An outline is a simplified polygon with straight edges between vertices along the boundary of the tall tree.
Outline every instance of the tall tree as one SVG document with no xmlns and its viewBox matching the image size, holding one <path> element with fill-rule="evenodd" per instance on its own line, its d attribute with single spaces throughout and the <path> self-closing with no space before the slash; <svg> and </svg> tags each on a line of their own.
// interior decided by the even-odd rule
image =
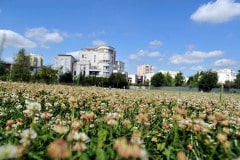
<svg viewBox="0 0 240 160">
<path fill-rule="evenodd" d="M 52 83 L 57 81 L 57 78 L 58 70 L 52 69 L 51 67 L 47 66 L 43 66 L 41 70 L 37 72 L 37 77 L 38 77 L 46 83 L 48 83 L 46 84 Z"/>
<path fill-rule="evenodd" d="M 238 70 L 238 72 L 236 76 L 236 78 L 234 82 L 236 88 L 240 89 L 240 70 Z"/>
<path fill-rule="evenodd" d="M 182 72 L 178 72 L 174 79 L 175 85 L 176 86 L 182 86 L 184 82 L 184 78 Z"/>
<path fill-rule="evenodd" d="M 120 88 L 127 87 L 128 83 L 126 77 L 126 75 L 119 73 L 113 73 L 109 78 L 109 85 L 113 86 L 111 87 Z"/>
<path fill-rule="evenodd" d="M 165 77 L 163 73 L 161 72 L 159 72 L 154 75 L 153 76 L 151 79 L 151 83 L 154 87 L 158 87 L 166 85 L 165 84 Z"/>
<path fill-rule="evenodd" d="M 167 72 L 164 76 L 165 81 L 165 85 L 168 86 L 173 86 L 173 78 L 169 72 Z"/>
<path fill-rule="evenodd" d="M 200 78 L 200 73 L 198 72 L 193 76 L 189 77 L 188 82 L 187 80 L 187 85 L 190 87 L 198 87 L 198 85 Z"/>
<path fill-rule="evenodd" d="M 29 81 L 31 77 L 30 70 L 30 57 L 25 54 L 25 50 L 23 49 L 21 49 L 18 53 L 16 57 L 15 61 L 12 67 L 12 70 L 10 72 L 11 76 L 10 78 L 14 81 Z"/>
<path fill-rule="evenodd" d="M 207 70 L 209 71 L 203 72 L 202 73 L 199 83 L 199 89 L 207 92 L 211 91 L 212 88 L 217 87 L 218 77 L 217 72 L 211 70 Z"/>
</svg>

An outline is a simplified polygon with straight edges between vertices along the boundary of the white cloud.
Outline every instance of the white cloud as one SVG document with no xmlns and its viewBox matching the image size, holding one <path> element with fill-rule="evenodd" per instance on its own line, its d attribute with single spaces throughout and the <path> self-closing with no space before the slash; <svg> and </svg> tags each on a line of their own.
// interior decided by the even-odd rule
<svg viewBox="0 0 240 160">
<path fill-rule="evenodd" d="M 84 35 L 81 33 L 75 33 L 71 34 L 66 32 L 61 32 L 61 35 L 64 37 L 76 37 L 80 38 Z"/>
<path fill-rule="evenodd" d="M 191 70 L 199 71 L 203 71 L 204 69 L 204 67 L 202 66 L 195 66 L 191 67 Z"/>
<path fill-rule="evenodd" d="M 200 22 L 218 23 L 222 23 L 231 20 L 233 17 L 240 16 L 240 3 L 236 3 L 235 0 L 217 0 L 214 2 L 210 2 L 201 6 L 192 14 L 190 18 L 195 21 Z"/>
<path fill-rule="evenodd" d="M 147 55 L 150 57 L 159 57 L 160 56 L 160 52 L 156 51 L 155 52 L 151 52 Z"/>
<path fill-rule="evenodd" d="M 204 59 L 209 58 L 218 57 L 224 54 L 223 53 L 223 52 L 219 50 L 215 50 L 217 51 L 208 52 L 208 53 L 200 51 L 187 51 L 185 54 L 181 55 L 175 55 L 170 58 L 170 62 L 174 64 L 180 64 L 184 63 L 189 64 L 198 63 L 204 61 Z"/>
<path fill-rule="evenodd" d="M 59 43 L 63 41 L 63 38 L 61 34 L 57 31 L 55 31 L 51 32 L 44 27 L 38 27 L 40 28 L 36 28 L 28 29 L 30 30 L 26 31 L 25 36 L 29 38 L 31 38 L 37 41 L 41 44 L 43 45 L 47 42 L 50 42 Z"/>
<path fill-rule="evenodd" d="M 158 40 L 154 40 L 150 42 L 149 43 L 150 48 L 156 48 L 162 45 L 162 42 Z"/>
<path fill-rule="evenodd" d="M 233 60 L 229 59 L 220 59 L 214 62 L 214 66 L 227 66 L 234 65 L 237 63 Z"/>
<path fill-rule="evenodd" d="M 7 46 L 15 47 L 20 48 L 33 48 L 37 46 L 36 44 L 28 39 L 27 39 L 23 36 L 13 31 L 9 30 L 0 30 L 0 39 L 2 42 L 3 36 L 5 36 L 5 40 L 4 45 Z"/>
<path fill-rule="evenodd" d="M 159 57 L 160 55 L 161 54 L 157 51 L 151 52 L 143 50 L 139 50 L 136 54 L 130 54 L 128 58 L 131 59 L 140 59 L 142 57 Z"/>
<path fill-rule="evenodd" d="M 99 31 L 95 31 L 88 34 L 88 37 L 94 37 L 105 34 L 105 31 L 103 30 Z"/>
<path fill-rule="evenodd" d="M 97 47 L 102 46 L 108 44 L 104 41 L 100 40 L 94 40 L 92 43 L 92 45 Z"/>
</svg>

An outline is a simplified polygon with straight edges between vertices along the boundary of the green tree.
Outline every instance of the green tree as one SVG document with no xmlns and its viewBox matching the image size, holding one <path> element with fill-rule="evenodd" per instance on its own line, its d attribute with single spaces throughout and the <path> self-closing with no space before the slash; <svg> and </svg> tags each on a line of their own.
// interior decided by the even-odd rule
<svg viewBox="0 0 240 160">
<path fill-rule="evenodd" d="M 109 85 L 116 88 L 120 88 L 127 87 L 128 83 L 126 77 L 126 75 L 119 73 L 113 73 L 109 78 Z"/>
<path fill-rule="evenodd" d="M 151 83 L 154 87 L 158 87 L 166 85 L 165 84 L 165 78 L 163 73 L 161 72 L 157 72 L 159 73 L 154 74 L 152 78 L 151 79 Z"/>
<path fill-rule="evenodd" d="M 169 72 L 167 72 L 164 76 L 164 81 L 165 79 L 164 84 L 166 86 L 173 86 L 173 78 Z"/>
<path fill-rule="evenodd" d="M 10 78 L 14 81 L 29 81 L 31 77 L 30 70 L 30 57 L 25 54 L 25 50 L 23 49 L 21 49 L 18 53 L 16 57 L 15 61 L 12 67 L 12 70 L 10 71 L 11 76 Z"/>
<path fill-rule="evenodd" d="M 199 89 L 207 92 L 211 91 L 212 88 L 217 87 L 218 77 L 217 72 L 211 70 L 207 70 L 209 71 L 203 72 L 202 73 L 199 83 Z"/>
<path fill-rule="evenodd" d="M 7 79 L 8 73 L 9 75 L 9 70 L 4 63 L 5 62 L 0 61 L 0 80 L 6 81 Z"/>
<path fill-rule="evenodd" d="M 190 76 L 187 82 L 187 85 L 190 87 L 198 87 L 198 85 L 200 78 L 200 74 L 198 71 L 194 76 Z"/>
<path fill-rule="evenodd" d="M 68 83 L 72 83 L 73 81 L 73 77 L 71 72 L 67 72 L 65 73 L 60 75 L 59 78 L 59 82 Z"/>
<path fill-rule="evenodd" d="M 184 78 L 182 72 L 178 72 L 174 79 L 175 85 L 176 86 L 182 86 L 184 82 Z"/>
<path fill-rule="evenodd" d="M 46 83 L 48 84 L 53 83 L 57 81 L 57 78 L 58 70 L 52 69 L 51 67 L 47 66 L 43 66 L 39 72 L 38 70 L 36 77 L 38 77 L 38 80 L 42 80 Z"/>
<path fill-rule="evenodd" d="M 234 82 L 235 88 L 236 88 L 240 89 L 240 70 L 238 70 L 238 72 L 236 76 L 236 78 Z"/>
</svg>

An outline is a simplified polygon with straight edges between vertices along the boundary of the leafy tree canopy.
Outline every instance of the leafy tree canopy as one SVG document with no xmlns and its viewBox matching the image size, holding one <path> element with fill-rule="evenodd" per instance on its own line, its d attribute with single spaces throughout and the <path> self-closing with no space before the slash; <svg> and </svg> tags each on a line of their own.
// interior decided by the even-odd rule
<svg viewBox="0 0 240 160">
<path fill-rule="evenodd" d="M 127 87 L 128 83 L 126 77 L 126 75 L 119 73 L 113 73 L 109 78 L 109 85 L 116 88 L 122 88 Z"/>
<path fill-rule="evenodd" d="M 209 71 L 203 72 L 202 73 L 199 83 L 199 89 L 207 92 L 211 91 L 212 88 L 217 87 L 218 77 L 217 72 L 211 70 L 207 70 Z"/>
<path fill-rule="evenodd" d="M 159 72 L 154 75 L 153 76 L 151 79 L 151 83 L 154 87 L 158 87 L 166 85 L 165 84 L 165 78 L 163 73 L 161 72 Z"/>
<path fill-rule="evenodd" d="M 11 79 L 14 81 L 29 81 L 31 77 L 30 70 L 30 60 L 29 56 L 27 56 L 24 49 L 21 49 L 18 53 L 14 62 L 11 72 Z"/>
</svg>

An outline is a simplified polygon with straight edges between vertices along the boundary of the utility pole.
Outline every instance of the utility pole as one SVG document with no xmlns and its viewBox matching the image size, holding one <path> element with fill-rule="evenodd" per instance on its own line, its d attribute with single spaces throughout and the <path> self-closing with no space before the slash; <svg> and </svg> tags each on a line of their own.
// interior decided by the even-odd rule
<svg viewBox="0 0 240 160">
<path fill-rule="evenodd" d="M 6 35 L 4 31 L 3 33 L 0 45 L 0 61 L 2 61 L 2 53 L 3 51 L 6 38 Z"/>
</svg>

